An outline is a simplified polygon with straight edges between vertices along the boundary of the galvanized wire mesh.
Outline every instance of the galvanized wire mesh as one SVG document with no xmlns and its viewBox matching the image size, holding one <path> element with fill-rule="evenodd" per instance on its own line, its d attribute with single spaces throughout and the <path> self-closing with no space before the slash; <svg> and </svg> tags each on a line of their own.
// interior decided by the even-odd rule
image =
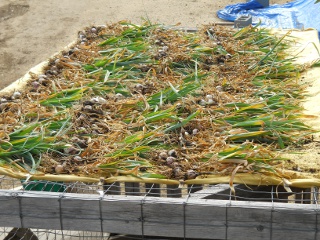
<svg viewBox="0 0 320 240">
<path fill-rule="evenodd" d="M 85 184 L 80 182 L 70 183 L 65 183 L 42 181 L 34 181 L 22 182 L 22 184 L 14 180 L 9 180 L 5 178 L 1 182 L 6 181 L 18 190 L 56 192 L 83 194 L 117 195 L 155 197 L 178 198 L 187 198 L 214 199 L 227 200 L 250 201 L 299 203 L 306 204 L 317 203 L 319 198 L 318 188 L 309 188 L 305 189 L 297 188 L 290 188 L 291 192 L 280 186 L 251 186 L 238 184 L 234 186 L 234 193 L 228 184 L 202 185 L 171 185 L 147 183 L 120 183 L 118 182 L 104 185 L 92 184 Z M 7 190 L 12 188 L 3 188 Z"/>
<path fill-rule="evenodd" d="M 8 240 L 67 239 L 156 239 L 170 239 L 167 237 L 178 237 L 185 239 L 279 239 L 280 232 L 293 233 L 291 239 L 318 239 L 318 215 L 319 193 L 317 188 L 305 189 L 292 188 L 288 189 L 281 186 L 248 186 L 239 184 L 234 186 L 233 192 L 228 184 L 206 185 L 170 185 L 139 183 L 85 184 L 80 182 L 70 183 L 65 183 L 42 181 L 21 181 L 3 176 L 0 180 L 0 206 L 7 205 L 8 209 L 0 210 L 0 219 L 9 218 L 8 222 L 0 221 L 4 226 L 0 230 L 0 238 Z M 45 198 L 48 205 L 52 204 L 52 218 L 41 216 L 41 209 L 46 207 L 38 200 Z M 33 198 L 39 199 L 33 202 L 39 205 L 39 211 L 27 201 Z M 115 207 L 114 214 L 105 214 L 108 207 Z M 164 227 L 169 227 L 168 232 L 160 231 Z M 111 236 L 108 232 L 125 235 Z M 79 212 L 72 218 L 65 213 L 73 214 Z M 239 231 L 244 231 L 239 236 L 235 233 Z M 11 218 L 10 214 L 15 214 L 17 218 Z M 42 223 L 42 218 L 50 223 Z M 72 200 L 76 202 L 73 210 Z M 38 221 L 34 220 L 40 212 Z M 126 210 L 128 204 L 133 206 Z M 196 217 L 197 211 L 202 215 Z M 84 222 L 83 228 L 78 226 Z M 287 224 L 285 219 L 291 219 Z M 127 229 L 121 225 L 128 225 Z"/>
</svg>

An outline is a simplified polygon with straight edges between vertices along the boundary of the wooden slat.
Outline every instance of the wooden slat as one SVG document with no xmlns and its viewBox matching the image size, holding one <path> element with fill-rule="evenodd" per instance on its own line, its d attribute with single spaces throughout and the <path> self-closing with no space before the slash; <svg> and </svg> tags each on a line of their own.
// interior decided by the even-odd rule
<svg viewBox="0 0 320 240">
<path fill-rule="evenodd" d="M 189 201 L 189 205 L 186 208 L 186 238 L 205 239 L 210 239 L 209 236 L 213 239 L 225 239 L 227 230 L 226 225 L 226 203 L 220 206 L 210 206 L 210 204 L 206 205 L 196 203 L 200 200 L 196 200 L 194 203 Z M 200 202 L 206 203 L 204 199 Z"/>
<path fill-rule="evenodd" d="M 140 235 L 142 232 L 141 202 L 141 197 L 133 196 L 127 196 L 129 197 L 121 196 L 116 196 L 112 197 L 105 198 L 101 203 L 101 207 L 103 223 L 103 231 L 105 232 L 127 234 Z"/>
<path fill-rule="evenodd" d="M 38 198 L 40 197 L 32 198 L 34 197 L 28 198 L 24 197 L 24 194 L 20 197 L 21 201 L 21 206 L 22 228 L 30 228 L 33 226 L 37 226 L 37 228 L 41 228 L 46 229 L 49 225 L 44 221 L 50 221 L 50 227 L 53 229 L 60 229 L 61 226 L 60 223 L 59 198 Z"/>
<path fill-rule="evenodd" d="M 271 209 L 269 208 L 266 212 L 266 209 L 258 208 L 259 209 L 251 208 L 247 211 L 243 211 L 243 208 L 239 207 L 233 207 L 231 208 L 227 208 L 227 217 L 226 221 L 227 227 L 227 239 L 239 239 L 240 232 L 242 239 L 270 239 L 270 225 L 271 217 L 270 219 L 271 213 L 270 215 Z"/>
<path fill-rule="evenodd" d="M 316 229 L 317 224 L 316 217 L 316 206 L 308 205 L 280 203 L 273 203 L 273 204 L 257 202 L 239 202 L 234 206 L 227 208 L 227 216 L 228 230 L 227 239 L 276 239 L 280 240 L 287 239 L 311 239 L 315 239 Z"/>
<path fill-rule="evenodd" d="M 181 200 L 177 202 L 178 204 L 170 204 L 164 201 L 159 198 L 153 200 L 149 198 L 149 200 L 144 201 L 143 208 L 143 231 L 145 235 L 152 236 L 168 236 L 166 232 L 170 232 L 170 237 L 184 237 L 184 218 L 183 211 L 184 213 L 184 208 L 183 204 L 180 204 Z M 159 226 L 162 231 L 158 230 Z"/>
<path fill-rule="evenodd" d="M 61 198 L 57 200 L 61 206 L 57 208 L 57 212 L 61 211 L 61 218 L 59 213 L 59 223 L 61 219 L 61 227 L 62 229 L 73 230 L 73 226 L 78 226 L 76 230 L 89 231 L 101 231 L 100 207 L 99 201 L 91 199 L 84 201 L 81 199 L 73 199 L 71 202 L 69 199 Z M 54 229 L 59 229 L 58 227 Z"/>
<path fill-rule="evenodd" d="M 6 196 L 1 196 L 0 201 L 0 226 L 3 227 L 21 226 L 20 209 L 19 200 L 16 196 L 15 191 L 10 191 L 10 193 L 5 195 Z"/>
<path fill-rule="evenodd" d="M 316 239 L 317 229 L 320 229 L 317 213 L 317 205 L 280 203 L 237 201 L 184 198 L 165 198 L 116 195 L 118 196 L 105 195 L 102 199 L 99 195 L 64 193 L 38 192 L 21 192 L 6 190 L 0 190 L 0 226 L 32 228 L 92 231 L 97 232 L 101 231 L 135 235 L 149 235 L 165 237 L 182 237 L 200 239 L 284 239 L 300 240 L 305 239 Z M 21 226 L 21 219 L 24 226 Z M 21 213 L 19 207 L 21 204 Z"/>
<path fill-rule="evenodd" d="M 317 223 L 317 217 L 315 212 L 309 211 L 302 211 L 304 213 L 287 210 L 277 211 L 279 210 L 275 209 L 272 214 L 272 218 L 273 222 L 272 227 L 272 239 L 278 240 L 289 239 L 300 239 L 307 240 L 320 239 L 315 237 L 317 230 L 320 226 Z M 311 206 L 305 204 L 302 206 Z M 286 219 L 283 217 L 286 216 Z"/>
</svg>

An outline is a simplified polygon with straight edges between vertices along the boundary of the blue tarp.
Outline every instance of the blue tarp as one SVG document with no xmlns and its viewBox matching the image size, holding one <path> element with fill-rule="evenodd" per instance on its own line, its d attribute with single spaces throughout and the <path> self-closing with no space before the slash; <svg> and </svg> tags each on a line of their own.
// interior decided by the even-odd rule
<svg viewBox="0 0 320 240">
<path fill-rule="evenodd" d="M 318 30 L 320 35 L 320 3 L 315 4 L 316 0 L 300 0 L 294 1 L 281 5 L 276 4 L 265 8 L 259 3 L 254 0 L 250 1 L 245 3 L 240 3 L 232 5 L 227 6 L 223 9 L 218 11 L 217 14 L 219 18 L 230 21 L 233 21 L 240 16 L 245 15 L 251 15 L 253 19 L 253 24 L 257 24 L 261 20 L 261 26 L 276 28 L 289 29 L 295 28 L 296 29 L 314 28 Z"/>
</svg>

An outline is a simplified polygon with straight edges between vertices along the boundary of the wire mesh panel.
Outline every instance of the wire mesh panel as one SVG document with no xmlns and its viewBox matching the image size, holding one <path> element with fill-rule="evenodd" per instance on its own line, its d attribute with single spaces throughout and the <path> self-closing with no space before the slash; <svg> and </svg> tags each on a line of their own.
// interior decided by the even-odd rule
<svg viewBox="0 0 320 240">
<path fill-rule="evenodd" d="M 277 186 L 257 186 L 235 185 L 232 192 L 228 184 L 205 185 L 175 185 L 169 186 L 161 184 L 133 183 L 85 184 L 80 182 L 68 183 L 41 181 L 19 181 L 4 177 L 0 181 L 0 233 L 1 239 L 29 239 L 33 240 L 42 239 L 156 239 L 180 238 L 185 239 L 318 239 L 318 213 L 319 193 L 317 188 L 308 189 L 288 188 Z"/>
</svg>

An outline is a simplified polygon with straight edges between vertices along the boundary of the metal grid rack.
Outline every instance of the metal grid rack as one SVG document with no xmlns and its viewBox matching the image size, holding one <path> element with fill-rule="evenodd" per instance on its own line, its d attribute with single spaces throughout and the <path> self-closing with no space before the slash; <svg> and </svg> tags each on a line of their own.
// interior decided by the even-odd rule
<svg viewBox="0 0 320 240">
<path fill-rule="evenodd" d="M 190 239 L 320 239 L 318 231 L 319 193 L 317 188 L 307 189 L 292 189 L 290 193 L 280 186 L 255 186 L 235 185 L 235 195 L 231 192 L 228 184 L 187 186 L 183 185 L 170 186 L 155 184 L 133 183 L 115 183 L 106 185 L 77 183 L 63 183 L 40 181 L 32 181 L 22 182 L 2 176 L 0 183 L 0 239 L 12 240 L 65 239 L 154 239 L 149 236 L 155 236 L 159 239 L 177 238 Z M 123 234 L 127 237 L 111 236 L 107 233 Z"/>
</svg>

